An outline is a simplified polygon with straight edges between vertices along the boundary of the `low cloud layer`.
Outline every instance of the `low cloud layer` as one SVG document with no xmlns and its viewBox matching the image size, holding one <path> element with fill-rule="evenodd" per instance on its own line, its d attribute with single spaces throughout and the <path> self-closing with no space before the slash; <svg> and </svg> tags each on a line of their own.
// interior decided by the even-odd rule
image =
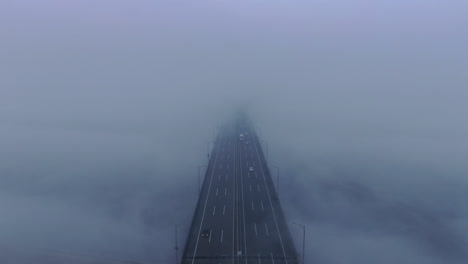
<svg viewBox="0 0 468 264">
<path fill-rule="evenodd" d="M 280 167 L 280 197 L 289 221 L 307 224 L 306 263 L 466 263 L 468 259 L 468 167 L 466 163 L 468 144 L 468 126 L 466 121 L 468 90 L 468 38 L 463 31 L 468 25 L 464 12 L 468 7 L 463 1 L 312 1 L 273 2 L 249 1 L 204 1 L 200 3 L 173 3 L 169 1 L 81 1 L 77 2 L 9 0 L 0 2 L 0 172 L 0 263 L 81 263 L 110 262 L 166 263 L 174 261 L 173 224 L 179 224 L 181 242 L 185 238 L 195 205 L 197 166 L 206 162 L 206 149 L 217 123 L 227 120 L 237 108 L 246 110 L 269 145 L 269 162 Z M 292 224 L 291 229 L 299 254 L 301 249 L 300 231 Z"/>
</svg>

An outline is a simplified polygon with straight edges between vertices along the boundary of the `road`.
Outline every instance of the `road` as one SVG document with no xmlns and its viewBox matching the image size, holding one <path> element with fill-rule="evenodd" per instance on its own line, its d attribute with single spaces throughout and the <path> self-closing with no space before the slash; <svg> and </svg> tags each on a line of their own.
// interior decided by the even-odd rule
<svg viewBox="0 0 468 264">
<path fill-rule="evenodd" d="M 199 199 L 182 257 L 181 263 L 185 264 L 204 263 L 263 263 L 294 264 L 298 263 L 295 249 L 279 201 L 270 173 L 263 155 L 259 139 L 249 122 L 239 118 L 237 121 L 221 128 L 215 142 L 209 162 Z M 245 135 L 243 139 L 239 138 L 241 133 Z M 209 236 L 203 237 L 204 232 Z"/>
</svg>

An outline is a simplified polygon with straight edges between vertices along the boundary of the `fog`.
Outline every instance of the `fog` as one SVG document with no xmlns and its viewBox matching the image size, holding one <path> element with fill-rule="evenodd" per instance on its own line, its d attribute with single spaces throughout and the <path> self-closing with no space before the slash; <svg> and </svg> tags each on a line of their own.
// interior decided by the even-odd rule
<svg viewBox="0 0 468 264">
<path fill-rule="evenodd" d="M 280 196 L 287 220 L 307 225 L 306 263 L 468 263 L 468 124 L 465 119 L 468 112 L 468 22 L 466 1 L 407 0 L 301 1 L 200 1 L 196 3 L 173 1 L 115 1 L 3 0 L 0 8 L 0 263 L 168 263 L 174 261 L 174 223 L 179 225 L 179 243 L 185 240 L 197 197 L 197 166 L 206 163 L 207 146 L 218 123 L 227 122 L 238 108 L 246 111 L 268 145 L 270 164 L 280 167 Z M 299 253 L 302 247 L 301 231 L 291 224 L 290 229 Z"/>
</svg>

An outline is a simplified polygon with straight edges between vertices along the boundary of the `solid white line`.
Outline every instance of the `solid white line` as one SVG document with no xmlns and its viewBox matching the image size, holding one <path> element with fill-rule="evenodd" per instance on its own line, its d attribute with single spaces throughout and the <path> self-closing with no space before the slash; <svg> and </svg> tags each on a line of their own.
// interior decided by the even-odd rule
<svg viewBox="0 0 468 264">
<path fill-rule="evenodd" d="M 192 264 L 194 264 L 197 250 L 200 237 L 200 235 L 203 223 L 206 210 L 207 202 L 209 197 L 211 185 L 215 169 L 214 169 L 215 167 L 219 151 L 219 146 L 218 146 L 216 154 L 213 168 L 210 180 L 210 182 L 208 190 L 208 194 L 205 201 L 205 205 L 203 210 L 202 219 L 200 225 L 196 243 L 194 251 L 192 260 Z"/>
<path fill-rule="evenodd" d="M 253 212 L 255 210 L 254 207 L 253 201 L 251 202 L 252 208 Z"/>
<path fill-rule="evenodd" d="M 282 240 L 281 233 L 280 233 L 276 217 L 276 214 L 272 203 L 271 198 L 269 191 L 269 190 L 264 173 L 263 168 L 262 162 L 260 162 L 260 157 L 258 151 L 256 143 L 255 146 L 255 150 L 259 161 L 262 174 L 266 188 L 267 193 L 270 203 L 272 209 L 275 222 L 278 234 L 280 239 L 280 243 L 282 248 L 286 264 L 288 264 L 288 260 L 287 260 L 285 251 L 284 246 Z"/>
<path fill-rule="evenodd" d="M 237 167 L 235 165 L 234 168 L 234 172 L 233 177 L 234 179 L 232 187 L 233 188 L 232 195 L 233 198 L 232 203 L 232 211 L 233 209 L 232 218 L 233 227 L 232 238 L 232 257 L 233 255 L 234 256 L 235 250 L 235 214 L 235 210 L 237 207 L 236 203 L 235 202 L 236 188 L 235 190 L 236 175 L 236 171 Z M 236 144 L 234 144 L 234 153 L 236 153 Z M 236 164 L 236 155 L 234 155 L 234 164 Z M 235 258 L 233 257 L 232 260 L 232 264 L 234 264 Z"/>
<path fill-rule="evenodd" d="M 256 223 L 254 223 L 254 227 L 256 236 L 258 236 L 257 230 Z"/>
<path fill-rule="evenodd" d="M 261 203 L 262 211 L 264 211 L 264 208 L 262 200 Z"/>
<path fill-rule="evenodd" d="M 222 228 L 221 237 L 221 243 L 223 243 L 223 234 L 224 230 Z"/>
<path fill-rule="evenodd" d="M 223 217 L 225 214 L 225 204 L 223 207 Z"/>
<path fill-rule="evenodd" d="M 211 236 L 212 232 L 212 229 L 210 229 L 209 242 L 210 244 L 211 240 L 212 234 Z"/>
<path fill-rule="evenodd" d="M 226 186 L 225 189 L 225 195 L 226 197 L 227 190 Z"/>
<path fill-rule="evenodd" d="M 216 190 L 216 196 L 218 196 L 218 187 Z"/>
<path fill-rule="evenodd" d="M 259 264 L 261 264 L 260 252 L 259 254 L 258 252 L 258 258 Z"/>
<path fill-rule="evenodd" d="M 248 256 L 247 251 L 246 235 L 245 218 L 245 212 L 244 199 L 243 184 L 242 167 L 242 162 L 240 162 L 240 170 L 241 178 L 240 176 L 241 182 L 241 186 L 242 204 L 243 224 L 244 234 L 244 248 L 245 250 L 244 255 Z M 247 258 L 245 258 L 245 263 L 247 264 Z M 240 154 L 241 156 L 241 153 Z"/>
<path fill-rule="evenodd" d="M 258 184 L 257 186 L 258 190 L 258 192 L 260 192 L 260 188 Z"/>
<path fill-rule="evenodd" d="M 274 261 L 273 254 L 271 252 L 272 263 L 274 264 L 275 262 Z"/>
<path fill-rule="evenodd" d="M 265 223 L 265 227 L 267 236 L 269 236 L 269 231 L 268 230 L 267 223 Z"/>
<path fill-rule="evenodd" d="M 214 206 L 213 209 L 213 217 L 215 214 L 216 210 L 216 206 Z"/>
</svg>

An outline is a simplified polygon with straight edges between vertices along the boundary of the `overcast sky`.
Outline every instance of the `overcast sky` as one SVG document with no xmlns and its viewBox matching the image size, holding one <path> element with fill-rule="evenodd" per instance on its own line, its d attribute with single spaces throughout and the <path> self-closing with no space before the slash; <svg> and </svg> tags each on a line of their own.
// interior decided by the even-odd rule
<svg viewBox="0 0 468 264">
<path fill-rule="evenodd" d="M 270 163 L 281 167 L 280 197 L 288 220 L 306 224 L 308 228 L 306 257 L 309 263 L 345 264 L 352 263 L 468 263 L 468 257 L 468 75 L 468 2 L 460 0 L 372 0 L 246 1 L 87 0 L 73 1 L 49 0 L 1 0 L 0 8 L 0 262 L 25 263 L 45 259 L 49 262 L 90 263 L 96 260 L 160 263 L 173 261 L 173 223 L 179 223 L 181 230 L 180 239 L 184 241 L 197 198 L 196 167 L 206 162 L 206 145 L 217 122 L 226 121 L 237 107 L 245 108 L 269 145 Z M 300 231 L 291 225 L 291 231 L 300 251 Z"/>
</svg>

